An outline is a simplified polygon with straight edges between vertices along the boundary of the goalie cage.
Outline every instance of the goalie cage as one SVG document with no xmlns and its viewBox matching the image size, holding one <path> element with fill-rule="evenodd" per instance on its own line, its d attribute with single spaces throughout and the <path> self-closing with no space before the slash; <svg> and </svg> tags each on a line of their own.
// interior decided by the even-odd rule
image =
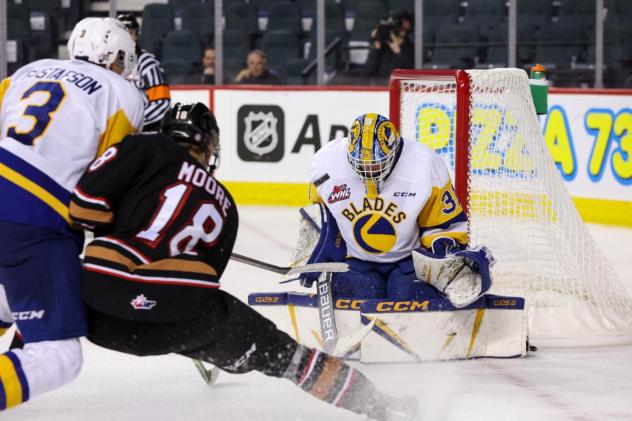
<svg viewBox="0 0 632 421">
<path fill-rule="evenodd" d="M 490 294 L 525 296 L 528 313 L 530 341 L 537 346 L 587 346 L 632 343 L 632 301 L 609 263 L 588 232 L 577 211 L 547 148 L 533 104 L 526 72 L 518 69 L 494 69 L 490 70 L 395 70 L 390 81 L 390 117 L 404 138 L 422 142 L 440 154 L 452 170 L 457 194 L 469 216 L 470 244 L 488 246 L 498 261 L 492 270 L 494 283 Z"/>
</svg>

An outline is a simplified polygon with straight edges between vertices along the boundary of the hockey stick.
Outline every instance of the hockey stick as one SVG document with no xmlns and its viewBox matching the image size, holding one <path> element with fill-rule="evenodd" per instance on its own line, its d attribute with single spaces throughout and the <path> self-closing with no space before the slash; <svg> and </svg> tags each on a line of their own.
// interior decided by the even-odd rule
<svg viewBox="0 0 632 421">
<path fill-rule="evenodd" d="M 283 275 L 292 275 L 311 272 L 346 272 L 349 268 L 347 264 L 334 262 L 330 263 L 320 263 L 310 264 L 294 267 L 286 267 L 278 266 L 265 262 L 246 256 L 233 252 L 230 257 L 232 260 Z"/>
<path fill-rule="evenodd" d="M 230 258 L 236 261 L 276 273 L 286 275 L 292 275 L 309 272 L 346 272 L 349 268 L 347 264 L 343 263 L 329 263 L 309 264 L 293 268 L 291 267 L 281 267 L 233 252 Z M 220 373 L 220 369 L 214 366 L 208 369 L 203 364 L 201 360 L 192 358 L 194 365 L 207 385 L 211 385 L 215 383 Z M 333 309 L 330 311 L 331 315 L 330 319 L 333 327 L 333 332 L 336 338 L 331 349 L 332 353 L 337 341 L 337 334 L 333 317 Z M 330 286 L 325 290 L 329 291 L 327 298 L 331 308 L 333 305 Z M 325 333 L 322 329 L 322 321 L 321 324 L 321 333 Z M 319 292 L 319 304 L 321 294 Z"/>
<path fill-rule="evenodd" d="M 334 310 L 334 303 L 331 288 L 331 284 L 332 274 L 328 272 L 321 274 L 317 281 L 317 292 L 319 315 L 320 327 L 323 346 L 323 350 L 328 354 L 333 355 L 338 341 L 338 335 L 335 321 Z"/>
<path fill-rule="evenodd" d="M 232 253 L 231 258 L 242 263 L 248 264 L 259 268 L 281 274 L 290 275 L 311 272 L 322 272 L 317 281 L 317 294 L 321 335 L 323 344 L 323 350 L 327 353 L 333 355 L 338 339 L 338 335 L 335 322 L 334 311 L 334 303 L 331 288 L 331 284 L 332 272 L 345 272 L 349 270 L 348 264 L 344 263 L 324 263 L 308 264 L 294 268 L 277 266 L 248 257 L 236 253 Z"/>
<path fill-rule="evenodd" d="M 360 343 L 373 328 L 377 318 L 373 318 L 369 323 L 365 325 L 349 336 L 340 338 L 337 344 L 333 353 L 334 356 L 344 358 L 348 356 L 359 349 Z"/>
</svg>

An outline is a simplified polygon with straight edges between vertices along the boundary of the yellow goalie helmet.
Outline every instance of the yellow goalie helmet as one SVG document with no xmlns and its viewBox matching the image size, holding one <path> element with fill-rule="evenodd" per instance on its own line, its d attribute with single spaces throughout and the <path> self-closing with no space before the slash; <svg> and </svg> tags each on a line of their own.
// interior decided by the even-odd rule
<svg viewBox="0 0 632 421">
<path fill-rule="evenodd" d="M 393 169 L 401 144 L 401 138 L 393 123 L 384 116 L 374 113 L 358 116 L 353 122 L 349 130 L 347 155 L 348 161 L 354 171 L 364 183 L 368 194 L 372 196 L 378 194 L 384 182 Z"/>
</svg>

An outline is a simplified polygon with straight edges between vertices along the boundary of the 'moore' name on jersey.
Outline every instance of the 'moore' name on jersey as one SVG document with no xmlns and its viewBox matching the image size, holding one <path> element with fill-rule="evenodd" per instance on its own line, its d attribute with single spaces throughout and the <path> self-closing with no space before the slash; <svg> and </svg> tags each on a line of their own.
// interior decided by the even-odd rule
<svg viewBox="0 0 632 421">
<path fill-rule="evenodd" d="M 364 260 L 380 262 L 393 262 L 409 256 L 412 249 L 422 245 L 429 248 L 437 237 L 448 237 L 467 244 L 467 228 L 465 216 L 453 190 L 448 172 L 442 160 L 428 148 L 415 142 L 404 142 L 402 152 L 392 172 L 385 182 L 376 198 L 367 197 L 365 186 L 353 171 L 346 159 L 346 138 L 333 140 L 316 154 L 311 171 L 312 187 L 310 193 L 312 201 L 319 201 L 326 205 L 336 220 L 342 236 L 346 243 L 348 255 Z"/>
<path fill-rule="evenodd" d="M 17 70 L 11 77 L 4 80 L 0 86 L 0 198 L 0 220 L 45 227 L 64 232 L 68 231 L 68 206 L 71 193 L 85 169 L 94 158 L 128 134 L 135 132 L 142 127 L 143 111 L 142 97 L 132 83 L 111 71 L 87 62 L 76 60 L 50 60 L 35 61 Z"/>
<path fill-rule="evenodd" d="M 231 201 L 227 198 L 223 189 L 218 184 L 215 178 L 213 178 L 209 172 L 192 163 L 187 162 L 183 162 L 178 174 L 178 180 L 203 188 L 210 196 L 214 197 L 221 206 L 221 211 L 226 218 L 228 210 L 232 205 Z"/>
</svg>

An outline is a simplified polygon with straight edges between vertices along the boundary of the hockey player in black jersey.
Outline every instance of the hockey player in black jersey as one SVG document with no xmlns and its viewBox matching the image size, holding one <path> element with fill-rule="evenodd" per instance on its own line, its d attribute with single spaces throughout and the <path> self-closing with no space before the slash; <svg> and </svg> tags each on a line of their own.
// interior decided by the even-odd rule
<svg viewBox="0 0 632 421">
<path fill-rule="evenodd" d="M 219 158 L 219 130 L 214 116 L 202 103 L 192 104 L 176 104 L 163 119 L 160 133 L 131 135 L 96 159 L 81 179 L 72 196 L 70 214 L 74 221 L 95 232 L 95 240 L 86 247 L 84 265 L 84 299 L 88 308 L 89 340 L 106 348 L 140 356 L 176 353 L 211 363 L 227 372 L 242 373 L 256 370 L 270 376 L 288 379 L 316 398 L 380 421 L 415 420 L 416 401 L 391 397 L 382 393 L 362 373 L 336 358 L 298 344 L 268 320 L 245 304 L 219 288 L 219 280 L 227 264 L 236 238 L 238 219 L 236 206 L 228 190 L 212 176 L 214 164 Z"/>
</svg>

